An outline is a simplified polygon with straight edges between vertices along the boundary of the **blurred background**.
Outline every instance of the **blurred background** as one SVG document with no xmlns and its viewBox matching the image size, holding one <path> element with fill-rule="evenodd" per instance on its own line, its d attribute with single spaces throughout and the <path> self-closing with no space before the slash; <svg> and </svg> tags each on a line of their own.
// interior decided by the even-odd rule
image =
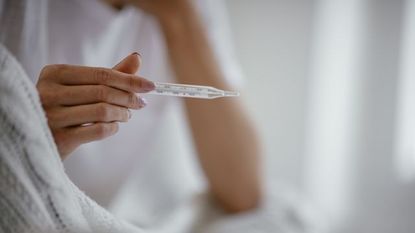
<svg viewBox="0 0 415 233">
<path fill-rule="evenodd" d="M 271 188 L 283 185 L 292 188 L 309 200 L 325 214 L 331 224 L 329 232 L 373 232 L 382 233 L 415 231 L 415 138 L 415 1 L 387 0 L 256 0 L 226 0 L 235 49 L 246 80 L 246 90 L 243 96 L 260 130 L 266 153 L 266 176 Z"/>
</svg>

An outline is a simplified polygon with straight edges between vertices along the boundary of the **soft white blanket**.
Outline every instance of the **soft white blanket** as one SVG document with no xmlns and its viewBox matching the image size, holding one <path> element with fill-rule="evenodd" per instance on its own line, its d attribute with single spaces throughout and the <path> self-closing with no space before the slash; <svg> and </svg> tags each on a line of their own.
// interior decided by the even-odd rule
<svg viewBox="0 0 415 233">
<path fill-rule="evenodd" d="M 120 232 L 140 232 L 142 231 L 114 217 L 81 192 L 68 178 L 65 173 L 51 134 L 36 91 L 33 85 L 19 64 L 4 46 L 0 45 L 0 194 L 0 232 L 17 233 L 34 232 L 38 233 L 42 232 L 109 232 L 113 233 Z"/>
</svg>

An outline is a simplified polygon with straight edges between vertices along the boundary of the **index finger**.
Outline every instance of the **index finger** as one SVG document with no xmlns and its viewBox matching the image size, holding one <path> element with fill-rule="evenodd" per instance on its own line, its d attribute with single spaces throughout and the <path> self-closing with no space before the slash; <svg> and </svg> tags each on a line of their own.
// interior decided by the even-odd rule
<svg viewBox="0 0 415 233">
<path fill-rule="evenodd" d="M 64 65 L 60 67 L 59 78 L 59 83 L 66 85 L 104 85 L 130 92 L 140 92 L 138 93 L 148 92 L 154 90 L 155 86 L 153 82 L 138 76 L 130 74 L 120 72 L 116 70 L 106 68 L 98 67 L 75 66 L 69 65 Z"/>
</svg>

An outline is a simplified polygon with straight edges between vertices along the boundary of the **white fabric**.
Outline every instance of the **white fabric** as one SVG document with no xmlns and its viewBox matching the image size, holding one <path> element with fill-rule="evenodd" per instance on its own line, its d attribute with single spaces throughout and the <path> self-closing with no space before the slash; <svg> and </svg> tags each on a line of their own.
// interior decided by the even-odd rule
<svg viewBox="0 0 415 233">
<path fill-rule="evenodd" d="M 49 63 L 64 63 L 111 67 L 128 54 L 137 50 L 143 57 L 143 63 L 139 74 L 152 80 L 167 81 L 171 76 L 166 63 L 160 36 L 155 25 L 155 21 L 150 18 L 138 13 L 134 8 L 125 9 L 121 12 L 117 12 L 105 5 L 100 1 L 58 1 L 50 1 L 50 20 L 49 31 L 50 45 Z M 66 171 L 73 181 L 83 190 L 101 204 L 108 205 L 115 196 L 123 182 L 133 170 L 140 170 L 154 145 L 153 140 L 157 135 L 155 131 L 164 114 L 166 106 L 178 104 L 176 99 L 145 96 L 150 104 L 141 111 L 133 111 L 133 118 L 126 124 L 121 124 L 119 132 L 115 136 L 102 141 L 83 145 L 65 161 Z"/>
<path fill-rule="evenodd" d="M 173 196 L 187 195 L 203 188 L 198 168 L 192 148 L 192 142 L 189 138 L 187 127 L 179 99 L 154 96 L 144 96 L 150 104 L 142 110 L 133 113 L 133 118 L 126 124 L 121 126 L 117 135 L 106 140 L 85 145 L 78 149 L 65 163 L 66 170 L 73 181 L 101 204 L 114 206 L 118 204 L 111 203 L 125 180 L 129 177 L 135 180 L 137 184 L 146 182 L 139 180 L 151 177 L 164 177 L 152 180 L 158 188 L 163 185 L 167 187 L 164 191 Z M 126 8 L 118 12 L 100 1 L 94 0 L 85 1 L 81 0 L 59 0 L 50 2 L 49 48 L 49 63 L 64 63 L 111 67 L 128 54 L 136 50 L 143 56 L 143 64 L 138 74 L 155 81 L 174 82 L 174 77 L 170 71 L 163 38 L 155 19 L 133 7 Z M 240 75 L 234 61 L 229 43 L 223 36 L 226 31 L 226 21 L 221 1 L 197 1 L 198 7 L 202 13 L 212 44 L 216 51 L 226 77 L 232 84 L 239 85 Z M 181 126 L 175 128 L 162 122 L 168 119 L 165 115 L 179 115 L 180 120 L 175 122 Z M 146 169 L 147 173 L 136 176 L 129 176 L 132 171 Z M 163 144 L 156 143 L 158 137 L 168 134 L 170 140 L 165 140 Z M 149 162 L 155 158 L 159 158 L 158 162 Z M 169 142 L 179 138 L 178 143 Z M 159 147 L 166 148 L 163 150 L 156 149 Z M 158 192 L 163 190 L 151 190 Z"/>
<path fill-rule="evenodd" d="M 213 206 L 204 195 L 197 195 L 203 189 L 196 177 L 199 171 L 193 161 L 195 157 L 189 146 L 189 139 L 181 106 L 178 100 L 154 97 L 149 99 L 148 111 L 141 110 L 129 124 L 121 129 L 120 136 L 85 146 L 67 162 L 68 167 L 75 166 L 78 170 L 68 169 L 78 185 L 103 203 L 111 201 L 111 210 L 119 216 L 131 221 L 147 232 L 268 232 L 279 229 L 284 232 L 313 232 L 302 214 L 302 208 L 297 208 L 297 200 L 288 200 L 277 195 L 264 202 L 264 207 L 254 212 L 238 216 L 226 216 Z M 140 232 L 128 224 L 114 218 L 77 189 L 64 173 L 34 89 L 17 63 L 7 55 L 1 67 L 0 99 L 2 109 L 8 109 L 1 114 L 11 121 L 0 125 L 6 129 L 16 127 L 24 134 L 31 135 L 30 140 L 22 141 L 2 128 L 1 153 L 2 169 L 1 204 L 9 204 L 1 209 L 2 219 L 1 229 L 5 232 L 86 232 Z M 164 48 L 156 25 L 151 17 L 138 14 L 134 8 L 117 13 L 95 1 L 60 2 L 56 1 L 49 2 L 49 11 L 44 11 L 48 1 L 2 0 L 0 5 L 1 19 L 1 40 L 23 66 L 32 81 L 36 81 L 40 68 L 48 62 L 106 66 L 111 66 L 128 53 L 137 50 L 145 57 L 141 73 L 154 80 L 172 80 L 165 59 Z M 220 26 L 226 25 L 220 16 L 208 18 L 209 10 L 216 5 L 211 1 L 198 6 L 206 11 L 204 15 L 215 50 L 230 82 L 238 84 L 238 68 L 233 64 L 228 42 L 217 38 L 223 31 Z M 26 148 L 30 158 L 18 159 L 19 151 L 10 150 L 10 145 L 20 148 Z M 134 21 L 138 24 L 137 30 L 124 27 Z M 19 181 L 27 186 L 28 192 L 20 190 Z M 131 38 L 137 45 L 130 44 L 121 38 Z M 17 85 L 23 79 L 26 85 Z M 33 203 L 40 208 L 34 210 Z M 23 168 L 22 163 L 31 165 Z M 14 141 L 6 145 L 10 138 Z"/>
<path fill-rule="evenodd" d="M 184 113 L 179 99 L 154 96 L 145 96 L 150 104 L 146 108 L 134 113 L 133 118 L 126 124 L 121 126 L 117 135 L 106 140 L 85 145 L 78 149 L 65 163 L 67 173 L 78 186 L 99 203 L 109 207 L 116 215 L 140 225 L 146 226 L 146 230 L 159 230 L 163 228 L 182 232 L 189 228 L 193 219 L 180 214 L 179 206 L 185 204 L 185 209 L 194 209 L 199 203 L 186 207 L 193 196 L 203 191 L 204 187 L 203 180 L 197 163 Z M 163 37 L 154 18 L 134 8 L 127 8 L 118 13 L 100 1 L 58 1 L 50 2 L 50 15 L 49 36 L 50 42 L 49 63 L 67 63 L 111 67 L 127 54 L 137 50 L 142 55 L 143 61 L 139 74 L 154 81 L 175 82 L 169 68 Z M 198 1 L 197 5 L 203 17 L 211 43 L 227 78 L 234 86 L 240 86 L 240 74 L 232 56 L 231 46 L 226 38 L 226 17 L 221 1 Z M 169 220 L 173 215 L 181 219 L 181 224 Z"/>
<path fill-rule="evenodd" d="M 17 59 L 22 65 L 31 80 L 37 80 L 41 68 L 46 64 L 48 48 L 47 26 L 48 12 L 48 0 L 42 0 L 37 1 L 19 0 L 13 1 L 5 0 L 0 0 L 0 41 Z"/>
<path fill-rule="evenodd" d="M 92 143 L 79 148 L 65 163 L 66 171 L 74 182 L 101 204 L 107 205 L 118 216 L 155 231 L 166 229 L 182 232 L 193 224 L 193 219 L 180 214 L 180 208 L 196 211 L 200 203 L 189 203 L 193 196 L 203 190 L 199 168 L 195 160 L 196 156 L 193 150 L 183 109 L 178 99 L 153 96 L 146 96 L 150 103 L 146 108 L 135 113 L 128 125 L 122 126 L 117 135 L 104 141 Z M 152 80 L 174 82 L 174 78 L 169 70 L 164 42 L 155 19 L 134 8 L 129 8 L 117 12 L 98 1 L 53 1 L 50 5 L 50 44 L 49 63 L 66 63 L 101 66 L 111 66 L 128 53 L 135 51 L 142 53 L 143 61 L 139 74 Z M 199 1 L 197 6 L 202 14 L 212 44 L 227 80 L 236 86 L 240 86 L 240 74 L 232 56 L 232 48 L 228 39 L 226 19 L 223 4 L 219 1 Z M 181 223 L 171 221 L 171 217 L 180 219 Z"/>
<path fill-rule="evenodd" d="M 0 172 L 1 176 L 0 183 L 0 232 L 15 233 L 38 232 L 71 232 L 75 233 L 98 232 L 106 232 L 111 233 L 120 232 L 141 232 L 125 222 L 118 220 L 82 193 L 70 180 L 66 175 L 51 134 L 36 91 L 33 85 L 19 64 L 5 48 L 0 43 Z"/>
</svg>

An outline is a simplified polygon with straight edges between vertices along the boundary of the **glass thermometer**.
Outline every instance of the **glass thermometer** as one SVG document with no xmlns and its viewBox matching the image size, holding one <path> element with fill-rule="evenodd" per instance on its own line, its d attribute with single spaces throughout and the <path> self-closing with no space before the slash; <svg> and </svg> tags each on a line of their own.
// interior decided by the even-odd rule
<svg viewBox="0 0 415 233">
<path fill-rule="evenodd" d="M 209 99 L 213 99 L 223 97 L 234 97 L 239 96 L 239 92 L 221 90 L 213 87 L 207 86 L 181 84 L 179 84 L 154 82 L 156 88 L 152 91 L 148 92 L 148 94 L 163 95 L 168 96 L 185 97 L 196 98 Z"/>
</svg>

